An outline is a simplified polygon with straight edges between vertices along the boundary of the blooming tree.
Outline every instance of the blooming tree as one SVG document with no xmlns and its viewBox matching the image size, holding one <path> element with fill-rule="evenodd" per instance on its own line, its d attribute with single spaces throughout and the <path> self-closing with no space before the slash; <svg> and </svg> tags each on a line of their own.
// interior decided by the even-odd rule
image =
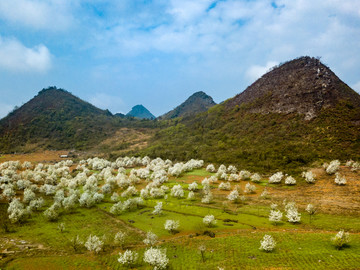
<svg viewBox="0 0 360 270">
<path fill-rule="evenodd" d="M 270 252 L 274 250 L 276 246 L 276 242 L 275 241 L 271 235 L 264 235 L 263 239 L 260 242 L 260 248 L 258 249 L 263 250 L 267 252 Z"/>
<path fill-rule="evenodd" d="M 177 230 L 179 227 L 179 222 L 178 220 L 174 221 L 176 220 L 166 220 L 166 221 L 164 225 L 165 229 L 171 233 L 173 234 L 177 232 Z"/>
<path fill-rule="evenodd" d="M 158 202 L 155 206 L 153 211 L 152 213 L 156 215 L 160 215 L 164 212 L 162 210 L 163 204 L 162 202 Z"/>
<path fill-rule="evenodd" d="M 214 216 L 215 215 L 207 215 L 203 218 L 203 222 L 207 227 L 211 227 L 215 225 L 216 224 L 216 220 Z"/>
<path fill-rule="evenodd" d="M 337 249 L 340 249 L 349 243 L 350 237 L 349 239 L 349 234 L 348 232 L 344 232 L 344 230 L 340 230 L 332 239 L 333 244 L 334 244 Z"/>
<path fill-rule="evenodd" d="M 90 235 L 85 243 L 85 247 L 90 251 L 95 253 L 99 253 L 101 251 L 104 244 L 104 243 L 98 236 L 94 235 L 95 236 Z"/>
<path fill-rule="evenodd" d="M 146 235 L 146 238 L 143 240 L 144 244 L 151 246 L 153 246 L 157 243 L 158 239 L 158 236 L 154 233 L 152 231 L 148 231 Z"/>
<path fill-rule="evenodd" d="M 340 166 L 340 161 L 338 160 L 335 160 L 331 161 L 329 165 L 326 168 L 326 173 L 331 175 L 332 174 L 336 173 L 338 170 Z"/>
<path fill-rule="evenodd" d="M 164 248 L 163 250 L 156 248 L 151 247 L 145 251 L 143 260 L 147 263 L 154 267 L 155 270 L 165 269 L 167 266 L 169 262 L 169 260 L 166 255 L 166 251 Z"/>
<path fill-rule="evenodd" d="M 288 185 L 295 185 L 296 183 L 295 177 L 294 179 L 292 176 L 289 176 L 285 178 L 285 184 Z"/>
<path fill-rule="evenodd" d="M 275 225 L 280 222 L 281 222 L 283 214 L 282 213 L 280 210 L 271 210 L 270 213 L 269 217 L 269 221 L 270 221 L 274 223 L 275 223 Z"/>
<path fill-rule="evenodd" d="M 128 250 L 127 250 L 123 253 L 120 252 L 119 255 L 118 262 L 123 265 L 129 266 L 129 267 L 133 266 L 136 262 L 138 258 L 138 253 L 134 251 Z"/>
<path fill-rule="evenodd" d="M 346 183 L 347 182 L 345 177 L 341 175 L 339 175 L 341 174 L 337 172 L 335 175 L 335 183 L 338 185 L 345 185 Z"/>
<path fill-rule="evenodd" d="M 308 172 L 303 172 L 302 175 L 302 177 L 304 177 L 306 182 L 309 183 L 314 183 L 316 181 L 315 176 L 311 171 L 306 171 Z"/>
<path fill-rule="evenodd" d="M 274 184 L 280 183 L 283 177 L 284 176 L 282 172 L 278 172 L 274 174 L 269 178 L 269 183 Z"/>
<path fill-rule="evenodd" d="M 249 183 L 248 182 L 245 186 L 244 192 L 247 193 L 255 193 L 256 189 L 256 186 Z"/>
</svg>

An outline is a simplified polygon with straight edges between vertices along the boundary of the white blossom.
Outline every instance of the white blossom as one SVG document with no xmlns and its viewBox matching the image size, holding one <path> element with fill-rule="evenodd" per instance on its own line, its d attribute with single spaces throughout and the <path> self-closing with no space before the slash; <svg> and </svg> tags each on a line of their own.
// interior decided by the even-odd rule
<svg viewBox="0 0 360 270">
<path fill-rule="evenodd" d="M 192 191 L 196 191 L 198 189 L 198 185 L 197 182 L 194 182 L 190 184 L 189 183 L 188 190 Z"/>
<path fill-rule="evenodd" d="M 270 235 L 264 235 L 263 239 L 260 241 L 260 245 L 261 244 L 259 249 L 264 251 L 269 252 L 273 251 L 276 245 L 276 243 L 272 236 Z"/>
<path fill-rule="evenodd" d="M 90 235 L 85 243 L 85 247 L 90 251 L 95 253 L 99 253 L 101 251 L 104 244 L 104 243 L 98 236 L 94 235 L 95 236 Z"/>
<path fill-rule="evenodd" d="M 338 185 L 345 185 L 347 181 L 346 182 L 346 178 L 339 173 L 337 172 L 335 175 L 335 183 Z"/>
<path fill-rule="evenodd" d="M 131 266 L 135 264 L 138 258 L 138 253 L 134 251 L 128 250 L 127 250 L 123 253 L 120 252 L 119 255 L 118 261 L 119 263 L 124 265 Z"/>
<path fill-rule="evenodd" d="M 280 183 L 283 177 L 284 176 L 282 172 L 278 172 L 274 174 L 269 178 L 269 183 L 273 184 L 278 183 Z"/>
<path fill-rule="evenodd" d="M 171 220 L 166 220 L 165 224 L 164 225 L 165 229 L 168 231 L 172 233 L 176 232 L 179 227 L 179 221 Z"/>
<path fill-rule="evenodd" d="M 248 182 L 245 186 L 244 192 L 247 193 L 255 193 L 256 189 L 256 186 L 249 183 Z"/>
<path fill-rule="evenodd" d="M 306 182 L 309 183 L 314 183 L 316 181 L 315 176 L 312 172 L 313 171 L 306 171 L 308 172 L 303 172 L 302 175 L 302 177 L 304 177 Z"/>
<path fill-rule="evenodd" d="M 291 176 L 289 176 L 285 178 L 285 184 L 288 185 L 295 185 L 296 184 L 296 180 Z"/>
<path fill-rule="evenodd" d="M 156 244 L 158 240 L 158 236 L 151 231 L 148 231 L 146 235 L 146 238 L 143 240 L 144 244 L 151 246 L 155 245 Z"/>
<path fill-rule="evenodd" d="M 151 247 L 145 251 L 143 260 L 147 263 L 154 267 L 154 270 L 163 269 L 165 269 L 167 266 L 169 262 L 169 260 L 166 255 L 166 251 L 165 249 L 163 250 L 156 248 Z"/>
<path fill-rule="evenodd" d="M 171 196 L 172 196 L 176 198 L 180 198 L 184 197 L 184 192 L 180 184 L 173 186 L 172 190 L 171 188 L 171 194 L 170 192 Z"/>
<path fill-rule="evenodd" d="M 335 160 L 331 161 L 329 165 L 326 168 L 326 173 L 331 175 L 332 174 L 336 173 L 338 170 L 340 166 L 340 161 L 338 160 Z"/>
<path fill-rule="evenodd" d="M 206 168 L 206 171 L 213 173 L 216 171 L 215 166 L 213 164 L 209 164 Z"/>
<path fill-rule="evenodd" d="M 203 218 L 203 222 L 206 226 L 211 227 L 215 225 L 216 224 L 216 220 L 214 216 L 215 215 L 207 215 Z"/>
<path fill-rule="evenodd" d="M 230 193 L 227 197 L 227 199 L 231 201 L 236 202 L 239 200 L 239 193 L 237 189 L 234 189 L 234 190 L 230 192 Z"/>
<path fill-rule="evenodd" d="M 348 244 L 350 239 L 349 237 L 349 233 L 348 232 L 344 232 L 344 230 L 340 230 L 332 239 L 333 244 L 337 247 L 336 248 L 340 249 L 344 246 Z"/>
<path fill-rule="evenodd" d="M 251 174 L 250 180 L 251 178 L 251 181 L 256 183 L 260 182 L 261 178 L 260 174 L 256 173 L 255 172 L 252 176 Z"/>
<path fill-rule="evenodd" d="M 274 222 L 275 224 L 279 222 L 281 222 L 283 214 L 282 213 L 280 210 L 271 210 L 270 213 L 269 217 L 269 221 Z"/>
<path fill-rule="evenodd" d="M 156 215 L 161 215 L 163 211 L 162 210 L 163 204 L 162 202 L 158 202 L 155 206 L 153 211 L 152 213 Z"/>
</svg>

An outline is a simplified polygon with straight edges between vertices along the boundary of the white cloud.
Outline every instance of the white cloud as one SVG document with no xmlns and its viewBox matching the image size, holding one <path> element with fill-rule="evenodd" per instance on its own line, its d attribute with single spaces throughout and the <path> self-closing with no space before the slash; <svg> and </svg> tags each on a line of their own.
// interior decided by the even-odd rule
<svg viewBox="0 0 360 270">
<path fill-rule="evenodd" d="M 60 30 L 68 28 L 73 19 L 71 15 L 69 1 L 57 0 L 42 1 L 38 0 L 12 0 L 10 1 L 0 1 L 0 18 L 8 22 L 18 24 L 37 29 L 43 29 Z"/>
<path fill-rule="evenodd" d="M 274 67 L 274 66 L 279 64 L 280 63 L 273 61 L 269 61 L 271 62 L 267 62 L 265 66 L 254 65 L 249 68 L 246 73 L 246 75 L 251 82 L 252 82 L 259 78 L 263 75 L 270 70 L 270 68 Z"/>
<path fill-rule="evenodd" d="M 5 39 L 0 36 L 0 66 L 4 69 L 17 72 L 17 71 L 24 72 L 44 72 L 50 69 L 51 65 L 51 55 L 47 47 L 41 44 L 33 48 L 29 48 L 25 46 L 16 39 Z"/>
</svg>

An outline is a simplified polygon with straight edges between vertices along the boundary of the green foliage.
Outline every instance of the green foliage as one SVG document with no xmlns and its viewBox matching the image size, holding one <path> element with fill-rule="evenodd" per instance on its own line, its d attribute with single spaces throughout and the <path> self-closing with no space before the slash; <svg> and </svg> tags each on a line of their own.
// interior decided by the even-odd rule
<svg viewBox="0 0 360 270">
<path fill-rule="evenodd" d="M 340 102 L 337 106 L 322 110 L 318 116 L 310 121 L 304 120 L 304 116 L 295 114 L 288 115 L 273 113 L 268 114 L 248 113 L 246 108 L 239 108 L 235 110 L 226 110 L 226 102 L 213 107 L 208 111 L 190 119 L 186 119 L 175 125 L 158 131 L 152 140 L 149 147 L 141 152 L 144 155 L 165 157 L 176 160 L 186 160 L 192 158 L 203 158 L 206 162 L 234 164 L 241 168 L 246 168 L 262 172 L 286 169 L 292 173 L 299 173 L 302 167 L 309 165 L 316 160 L 331 159 L 359 159 L 360 139 L 359 128 L 355 125 L 360 117 L 360 108 L 351 106 L 346 102 Z"/>
</svg>

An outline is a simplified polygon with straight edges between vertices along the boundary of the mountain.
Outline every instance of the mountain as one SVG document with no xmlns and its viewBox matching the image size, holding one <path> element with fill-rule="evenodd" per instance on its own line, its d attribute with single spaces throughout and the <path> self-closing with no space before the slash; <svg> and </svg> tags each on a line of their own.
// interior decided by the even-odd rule
<svg viewBox="0 0 360 270">
<path fill-rule="evenodd" d="M 149 147 L 141 153 L 173 159 L 186 160 L 190 158 L 200 158 L 209 162 L 235 164 L 241 168 L 246 168 L 259 171 L 294 170 L 318 160 L 341 159 L 360 159 L 360 96 L 342 81 L 327 67 L 321 63 L 318 59 L 309 57 L 301 57 L 280 65 L 261 77 L 244 91 L 236 96 L 222 103 L 212 107 L 207 111 L 177 122 L 175 126 L 169 127 L 157 132 L 150 142 Z"/>
<path fill-rule="evenodd" d="M 187 100 L 178 106 L 174 109 L 163 115 L 159 117 L 159 119 L 164 120 L 173 119 L 173 118 L 190 116 L 202 112 L 207 111 L 208 109 L 216 104 L 211 97 L 202 91 L 199 91 L 190 96 Z"/>
<path fill-rule="evenodd" d="M 10 113 L 8 116 L 0 120 L 0 151 L 14 151 L 28 147 L 33 148 L 50 148 L 54 149 L 67 148 L 83 148 L 94 144 L 98 141 L 113 133 L 117 124 L 109 111 L 100 109 L 76 97 L 69 92 L 55 87 L 50 87 L 40 91 L 36 96 L 19 108 Z"/>
<path fill-rule="evenodd" d="M 130 112 L 126 114 L 126 116 L 130 116 L 142 119 L 155 119 L 155 116 L 148 110 L 142 105 L 141 104 L 133 107 Z"/>
<path fill-rule="evenodd" d="M 295 112 L 303 115 L 309 120 L 317 115 L 323 109 L 334 106 L 341 100 L 348 100 L 356 106 L 360 106 L 360 102 L 359 95 L 338 78 L 330 69 L 319 61 L 319 59 L 308 57 L 301 57 L 275 68 L 263 76 L 241 93 L 236 96 L 228 102 L 227 107 L 230 109 L 237 105 L 246 104 L 251 104 L 250 112 L 268 113 L 272 112 L 285 114 Z"/>
</svg>

